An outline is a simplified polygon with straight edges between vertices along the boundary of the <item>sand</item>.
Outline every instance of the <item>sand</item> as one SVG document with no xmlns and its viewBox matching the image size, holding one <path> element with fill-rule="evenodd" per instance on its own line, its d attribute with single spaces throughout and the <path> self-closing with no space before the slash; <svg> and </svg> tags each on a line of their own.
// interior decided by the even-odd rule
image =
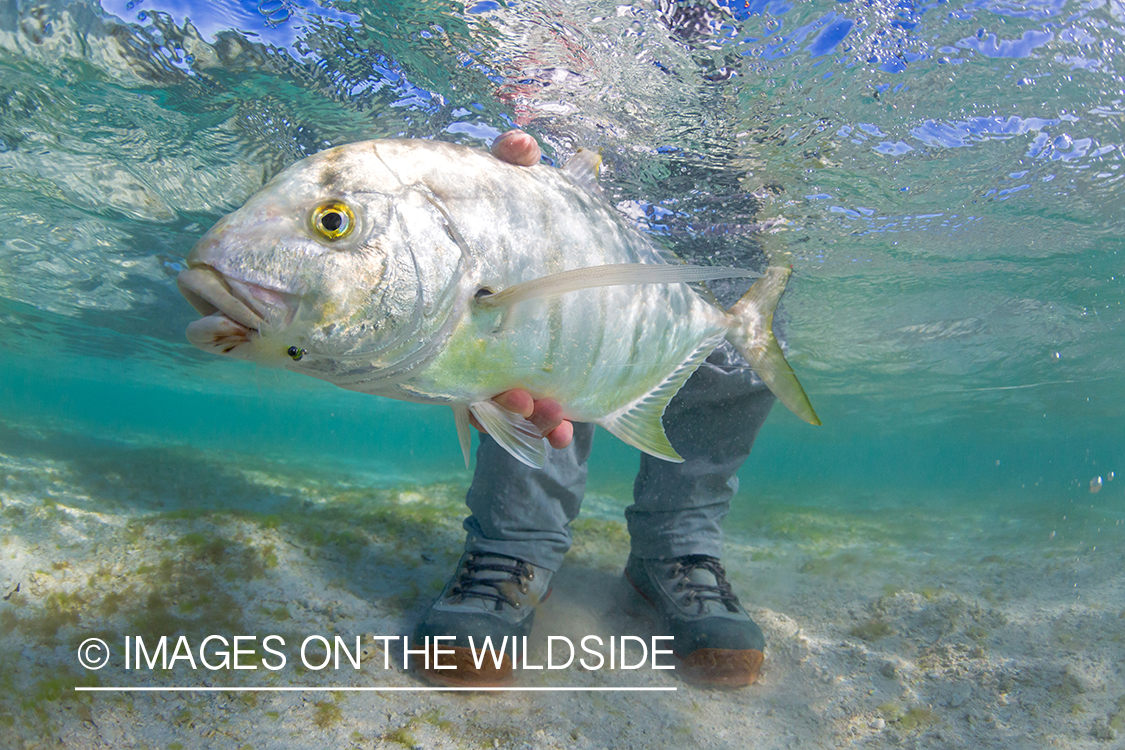
<svg viewBox="0 0 1125 750">
<path fill-rule="evenodd" d="M 1052 513 L 980 513 L 902 508 L 855 513 L 799 505 L 800 489 L 786 502 L 743 494 L 758 520 L 753 534 L 728 534 L 725 562 L 735 589 L 767 635 L 767 658 L 759 684 L 732 692 L 697 688 L 678 680 L 675 670 L 546 669 L 521 671 L 518 687 L 670 688 L 675 690 L 472 693 L 428 692 L 345 692 L 347 687 L 422 688 L 369 638 L 402 635 L 439 589 L 460 554 L 463 483 L 381 485 L 368 476 L 322 476 L 307 467 L 184 447 L 82 437 L 9 423 L 0 431 L 0 745 L 13 748 L 654 748 L 696 746 L 704 748 L 1125 748 L 1125 561 L 1122 550 L 1120 486 L 1106 485 L 1095 508 L 1074 508 L 1064 525 Z M 546 638 L 654 634 L 618 611 L 614 592 L 628 549 L 618 498 L 594 495 L 575 528 L 575 545 L 538 615 L 529 664 L 544 662 Z M 160 635 L 183 636 L 193 649 L 208 635 L 284 638 L 285 669 L 267 670 L 268 653 L 239 660 L 258 669 L 192 669 L 183 657 L 170 669 L 124 669 L 125 636 L 155 644 Z M 312 635 L 363 641 L 362 667 L 315 670 L 299 666 L 299 642 Z M 320 691 L 185 693 L 76 692 L 77 686 L 304 687 Z M 77 649 L 88 637 L 104 639 L 113 653 L 107 666 L 93 672 L 80 667 Z"/>
</svg>

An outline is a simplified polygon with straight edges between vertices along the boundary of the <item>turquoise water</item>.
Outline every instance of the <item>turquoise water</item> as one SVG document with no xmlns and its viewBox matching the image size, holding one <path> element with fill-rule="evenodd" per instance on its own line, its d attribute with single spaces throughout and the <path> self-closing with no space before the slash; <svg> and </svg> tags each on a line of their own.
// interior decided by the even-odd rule
<svg viewBox="0 0 1125 750">
<path fill-rule="evenodd" d="M 371 487 L 468 482 L 448 410 L 387 401 L 198 352 L 183 337 L 195 315 L 173 282 L 197 237 L 283 167 L 328 146 L 374 137 L 438 138 L 481 147 L 515 124 L 538 136 L 548 158 L 563 160 L 580 145 L 603 149 L 607 197 L 649 231 L 695 262 L 746 263 L 758 221 L 785 218 L 783 261 L 795 269 L 781 314 L 793 365 L 825 425 L 813 429 L 780 408 L 773 412 L 745 468 L 728 532 L 752 535 L 766 509 L 812 507 L 829 514 L 922 509 L 932 518 L 1035 519 L 1038 526 L 1009 542 L 1034 551 L 1057 533 L 1078 560 L 1108 563 L 1125 542 L 1125 12 L 1120 2 L 957 0 L 950 2 L 735 2 L 695 30 L 645 4 L 532 2 L 244 2 L 15 0 L 0 7 L 0 452 L 32 461 L 65 444 L 115 458 L 117 446 L 189 447 L 239 463 L 358 478 Z M 591 490 L 621 506 L 628 499 L 637 453 L 602 433 L 592 462 Z M 1058 585 L 1059 600 L 1074 598 L 1077 578 Z"/>
<path fill-rule="evenodd" d="M 256 5 L 104 2 L 6 6 L 2 20 L 3 119 L 0 128 L 0 298 L 6 354 L 0 379 L 10 415 L 66 419 L 109 434 L 138 432 L 156 439 L 239 447 L 253 454 L 302 453 L 332 440 L 332 458 L 364 465 L 375 454 L 397 464 L 389 446 L 410 445 L 411 473 L 456 471 L 457 451 L 444 414 L 360 397 L 202 355 L 183 342 L 183 329 L 193 316 L 172 283 L 183 257 L 203 230 L 288 162 L 332 144 L 379 136 L 437 137 L 481 146 L 517 121 L 539 136 L 548 154 L 564 156 L 581 143 L 604 149 L 610 196 L 686 257 L 745 263 L 752 222 L 777 215 L 790 221 L 785 258 L 796 270 L 784 307 L 791 357 L 827 427 L 816 431 L 776 412 L 745 475 L 745 482 L 882 485 L 923 493 L 929 487 L 980 489 L 1021 484 L 1075 492 L 1123 463 L 1121 356 L 1125 346 L 1120 217 L 1123 107 L 1120 7 L 1062 3 L 750 3 L 693 36 L 668 37 L 669 23 L 646 6 L 481 3 L 462 6 L 282 3 Z M 634 458 L 607 436 L 608 470 L 628 475 Z"/>
</svg>

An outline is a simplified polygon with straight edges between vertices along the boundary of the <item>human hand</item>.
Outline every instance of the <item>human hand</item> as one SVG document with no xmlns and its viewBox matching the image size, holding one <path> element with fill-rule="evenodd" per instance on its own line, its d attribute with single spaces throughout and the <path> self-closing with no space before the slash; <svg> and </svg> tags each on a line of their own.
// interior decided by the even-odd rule
<svg viewBox="0 0 1125 750">
<path fill-rule="evenodd" d="M 522 389 L 507 390 L 493 399 L 500 406 L 523 417 L 536 426 L 553 448 L 566 448 L 574 436 L 574 425 L 562 418 L 562 408 L 555 399 L 547 398 L 534 399 L 529 392 Z M 496 159 L 518 166 L 533 166 L 538 163 L 541 152 L 534 138 L 520 130 L 509 130 L 493 142 L 492 152 Z M 474 416 L 470 421 L 481 432 L 486 432 Z"/>
<path fill-rule="evenodd" d="M 562 418 L 562 406 L 552 399 L 534 399 L 528 391 L 517 389 L 497 395 L 493 400 L 503 408 L 522 415 L 536 426 L 552 447 L 564 448 L 570 444 L 573 436 L 573 424 Z M 492 145 L 491 152 L 498 159 L 517 166 L 534 166 L 540 162 L 541 150 L 534 137 L 520 130 L 510 130 L 497 138 Z M 470 421 L 478 430 L 485 431 L 473 416 Z"/>
<path fill-rule="evenodd" d="M 562 406 L 553 399 L 534 399 L 528 391 L 521 389 L 513 389 L 495 396 L 492 400 L 504 409 L 521 415 L 535 426 L 552 447 L 559 449 L 567 447 L 573 439 L 573 424 L 562 417 Z M 471 413 L 470 422 L 474 427 L 482 432 L 488 433 Z"/>
</svg>

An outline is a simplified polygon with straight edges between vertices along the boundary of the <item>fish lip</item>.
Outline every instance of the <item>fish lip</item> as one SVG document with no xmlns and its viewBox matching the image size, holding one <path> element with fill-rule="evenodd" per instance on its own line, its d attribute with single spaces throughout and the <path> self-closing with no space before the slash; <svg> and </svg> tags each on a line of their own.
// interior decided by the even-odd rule
<svg viewBox="0 0 1125 750">
<path fill-rule="evenodd" d="M 188 302 L 204 317 L 220 312 L 233 321 L 252 331 L 257 331 L 266 319 L 261 303 L 254 299 L 250 289 L 251 285 L 234 282 L 210 265 L 201 263 L 189 263 L 189 267 L 178 275 L 176 279 L 178 289 Z"/>
</svg>

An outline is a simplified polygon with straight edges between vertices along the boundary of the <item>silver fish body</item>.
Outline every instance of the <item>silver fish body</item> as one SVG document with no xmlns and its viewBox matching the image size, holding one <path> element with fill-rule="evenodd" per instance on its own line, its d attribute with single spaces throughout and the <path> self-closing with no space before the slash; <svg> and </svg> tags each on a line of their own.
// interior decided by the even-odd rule
<svg viewBox="0 0 1125 750">
<path fill-rule="evenodd" d="M 454 406 L 464 446 L 470 409 L 513 454 L 533 465 L 542 463 L 543 440 L 520 417 L 503 412 L 489 399 L 514 387 L 560 402 L 568 419 L 598 423 L 645 451 L 677 461 L 659 423 L 663 408 L 694 369 L 725 338 L 731 339 L 788 405 L 812 423 L 817 419 L 768 328 L 789 271 L 773 268 L 732 311 L 724 311 L 683 281 L 734 274 L 677 264 L 583 184 L 582 168 L 514 167 L 478 150 L 435 141 L 383 140 L 333 148 L 292 165 L 209 231 L 192 250 L 179 280 L 181 291 L 205 317 L 189 326 L 188 339 L 203 349 L 305 373 L 348 389 L 405 400 Z"/>
</svg>

